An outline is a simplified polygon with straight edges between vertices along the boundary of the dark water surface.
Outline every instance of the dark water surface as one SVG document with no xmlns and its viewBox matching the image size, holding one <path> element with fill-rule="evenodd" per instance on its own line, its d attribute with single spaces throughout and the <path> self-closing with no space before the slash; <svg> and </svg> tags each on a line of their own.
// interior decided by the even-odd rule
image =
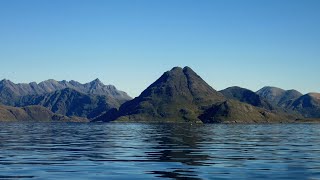
<svg viewBox="0 0 320 180">
<path fill-rule="evenodd" d="M 159 179 L 163 178 L 182 179 L 305 179 L 320 179 L 320 124 L 287 124 L 257 125 L 222 125 L 140 124 L 108 124 L 62 123 L 31 123 L 27 124 L 9 123 L 1 123 L 0 136 L 0 179 L 104 179 Z"/>
</svg>

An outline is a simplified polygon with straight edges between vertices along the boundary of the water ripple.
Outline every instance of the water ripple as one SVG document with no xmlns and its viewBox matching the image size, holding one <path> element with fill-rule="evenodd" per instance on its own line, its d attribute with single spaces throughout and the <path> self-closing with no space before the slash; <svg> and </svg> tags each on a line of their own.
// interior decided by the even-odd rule
<svg viewBox="0 0 320 180">
<path fill-rule="evenodd" d="M 0 179 L 56 179 L 60 178 L 77 179 L 159 179 L 163 178 L 176 179 L 272 179 L 320 179 L 320 125 L 314 124 L 283 124 L 261 125 L 215 125 L 151 124 L 117 124 L 47 123 L 1 123 L 0 138 Z"/>
</svg>

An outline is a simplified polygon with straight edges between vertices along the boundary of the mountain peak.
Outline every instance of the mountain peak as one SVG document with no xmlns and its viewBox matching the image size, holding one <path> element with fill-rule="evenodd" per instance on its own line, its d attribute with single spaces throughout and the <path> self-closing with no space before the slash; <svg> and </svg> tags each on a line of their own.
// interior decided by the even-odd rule
<svg viewBox="0 0 320 180">
<path fill-rule="evenodd" d="M 49 79 L 42 82 L 48 82 L 53 83 L 57 82 L 57 81 L 53 79 Z"/>
<path fill-rule="evenodd" d="M 285 90 L 277 87 L 270 86 L 266 86 L 264 87 L 257 92 L 268 92 L 266 91 L 276 93 L 281 93 L 285 92 Z"/>
<path fill-rule="evenodd" d="M 174 67 L 169 71 L 182 71 L 183 69 L 181 67 L 177 66 L 175 67 Z"/>
<path fill-rule="evenodd" d="M 175 67 L 174 67 L 168 72 L 182 72 L 187 73 L 185 72 L 190 73 L 188 72 L 192 73 L 195 73 L 190 67 L 186 66 L 184 68 L 177 66 Z"/>
<path fill-rule="evenodd" d="M 183 69 L 183 71 L 190 71 L 194 72 L 189 66 L 185 66 Z"/>
<path fill-rule="evenodd" d="M 183 68 L 183 70 L 184 74 L 189 75 L 194 75 L 199 76 L 195 73 L 197 72 L 195 72 L 189 67 L 187 66 Z"/>
<path fill-rule="evenodd" d="M 9 81 L 11 80 L 4 79 L 0 81 L 0 83 L 8 83 L 12 84 L 14 82 Z"/>
<path fill-rule="evenodd" d="M 101 79 L 97 78 L 96 79 L 90 82 L 90 84 L 92 84 L 104 86 L 104 84 L 99 80 Z"/>
</svg>

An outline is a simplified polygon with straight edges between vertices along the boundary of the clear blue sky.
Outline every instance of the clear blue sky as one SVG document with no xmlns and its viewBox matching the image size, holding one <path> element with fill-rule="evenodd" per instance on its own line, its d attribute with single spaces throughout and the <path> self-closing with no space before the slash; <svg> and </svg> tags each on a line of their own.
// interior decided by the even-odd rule
<svg viewBox="0 0 320 180">
<path fill-rule="evenodd" d="M 81 82 L 87 82 L 99 77 L 105 84 L 114 84 L 117 88 L 125 91 L 133 96 L 137 95 L 164 72 L 175 66 L 190 66 L 212 86 L 218 90 L 235 85 L 257 90 L 266 85 L 276 86 L 286 89 L 296 89 L 304 93 L 314 91 L 320 92 L 320 0 L 314 0 L 85 0 L 0 0 L 0 79 L 6 78 L 16 82 L 40 81 L 52 78 L 58 80 L 77 80 Z"/>
</svg>

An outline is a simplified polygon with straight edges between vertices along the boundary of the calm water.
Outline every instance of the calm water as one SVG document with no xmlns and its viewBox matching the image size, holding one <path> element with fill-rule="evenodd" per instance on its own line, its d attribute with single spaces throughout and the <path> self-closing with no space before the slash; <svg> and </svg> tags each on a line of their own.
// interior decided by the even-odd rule
<svg viewBox="0 0 320 180">
<path fill-rule="evenodd" d="M 262 125 L 188 125 L 124 124 L 113 124 L 39 123 L 26 124 L 8 123 L 1 123 L 0 136 L 0 179 L 56 179 L 60 178 L 79 179 L 157 179 L 165 178 L 180 179 L 263 179 L 267 178 L 274 179 L 320 179 L 320 124 Z"/>
</svg>

